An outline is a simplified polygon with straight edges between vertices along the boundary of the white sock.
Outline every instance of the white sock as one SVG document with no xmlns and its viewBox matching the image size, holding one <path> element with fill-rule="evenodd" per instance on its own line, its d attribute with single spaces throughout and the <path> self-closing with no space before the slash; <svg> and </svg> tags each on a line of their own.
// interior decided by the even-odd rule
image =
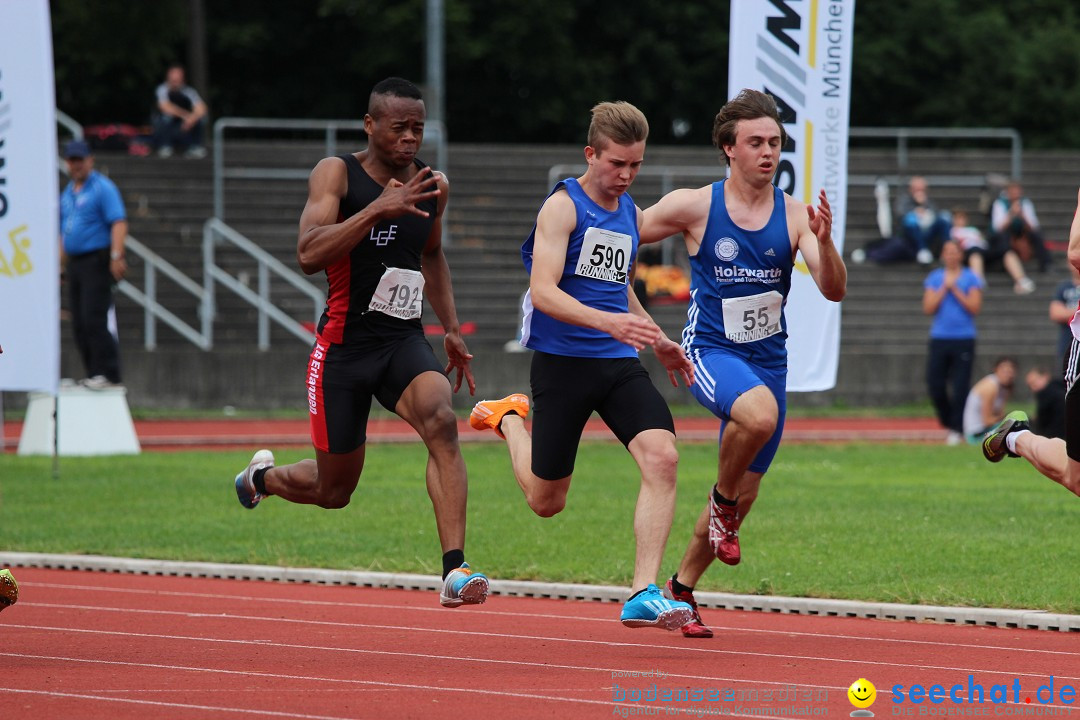
<svg viewBox="0 0 1080 720">
<path fill-rule="evenodd" d="M 1014 454 L 1018 454 L 1016 448 L 1016 442 L 1018 437 L 1026 433 L 1030 433 L 1032 431 L 1025 429 L 1010 433 L 1005 438 L 1007 450 Z"/>
</svg>

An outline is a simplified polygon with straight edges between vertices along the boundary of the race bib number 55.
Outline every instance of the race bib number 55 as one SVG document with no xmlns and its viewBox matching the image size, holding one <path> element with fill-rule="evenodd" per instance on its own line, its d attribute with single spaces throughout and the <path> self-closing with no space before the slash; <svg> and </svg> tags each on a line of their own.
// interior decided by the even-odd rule
<svg viewBox="0 0 1080 720">
<path fill-rule="evenodd" d="M 396 268 L 387 268 L 382 276 L 369 304 L 368 311 L 381 312 L 395 318 L 406 320 L 420 318 L 422 313 L 422 294 L 424 283 L 423 275 L 418 271 Z"/>
<path fill-rule="evenodd" d="M 722 300 L 725 334 L 728 339 L 735 343 L 747 343 L 757 341 L 781 332 L 782 295 L 774 290 L 760 294 L 746 297 L 730 298 Z"/>
<path fill-rule="evenodd" d="M 592 278 L 623 285 L 627 285 L 632 248 L 632 238 L 628 235 L 590 226 L 585 232 L 578 263 L 575 271 L 576 275 Z"/>
</svg>

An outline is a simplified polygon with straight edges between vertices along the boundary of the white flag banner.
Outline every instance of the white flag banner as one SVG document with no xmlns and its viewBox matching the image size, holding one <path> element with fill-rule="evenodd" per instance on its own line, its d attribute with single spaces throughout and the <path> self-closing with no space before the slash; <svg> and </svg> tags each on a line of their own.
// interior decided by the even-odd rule
<svg viewBox="0 0 1080 720">
<path fill-rule="evenodd" d="M 59 280 L 57 147 L 51 33 L 48 2 L 0 1 L 0 349 L 0 390 L 36 390 L 57 393 L 59 382 Z"/>
<path fill-rule="evenodd" d="M 847 162 L 854 0 L 731 0 L 729 94 L 732 98 L 745 87 L 767 92 L 777 100 L 791 142 L 782 155 L 775 183 L 789 194 L 807 204 L 816 205 L 819 191 L 824 187 L 833 211 L 833 236 L 838 249 L 843 250 L 847 197 Z M 788 391 L 820 391 L 835 387 L 839 355 L 840 305 L 823 298 L 799 257 L 786 307 L 789 359 Z"/>
</svg>

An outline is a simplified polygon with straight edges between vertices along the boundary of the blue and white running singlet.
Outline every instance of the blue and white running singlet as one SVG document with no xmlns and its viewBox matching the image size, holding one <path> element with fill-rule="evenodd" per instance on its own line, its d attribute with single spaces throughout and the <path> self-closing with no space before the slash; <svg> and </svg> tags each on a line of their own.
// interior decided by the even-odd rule
<svg viewBox="0 0 1080 720">
<path fill-rule="evenodd" d="M 697 254 L 691 258 L 691 300 L 681 342 L 689 357 L 694 361 L 694 352 L 711 349 L 723 349 L 760 367 L 787 367 L 787 327 L 784 309 L 791 284 L 791 276 L 794 260 L 786 217 L 784 192 L 774 187 L 774 208 L 765 226 L 757 230 L 746 230 L 736 225 L 727 213 L 724 196 L 725 180 L 712 184 L 712 199 L 706 229 Z"/>
<path fill-rule="evenodd" d="M 595 203 L 584 191 L 576 179 L 570 178 L 556 184 L 549 197 L 563 188 L 574 203 L 577 213 L 577 224 L 569 238 L 565 264 L 558 287 L 585 305 L 605 312 L 628 313 L 628 293 L 629 272 L 636 256 L 639 242 L 636 207 L 629 194 L 620 195 L 618 209 L 610 211 Z M 531 293 L 527 293 L 523 302 L 524 316 L 521 343 L 529 348 L 551 354 L 578 357 L 609 358 L 638 357 L 634 348 L 598 330 L 562 322 L 533 307 Z M 532 230 L 521 251 L 525 268 L 531 273 L 536 227 Z"/>
</svg>

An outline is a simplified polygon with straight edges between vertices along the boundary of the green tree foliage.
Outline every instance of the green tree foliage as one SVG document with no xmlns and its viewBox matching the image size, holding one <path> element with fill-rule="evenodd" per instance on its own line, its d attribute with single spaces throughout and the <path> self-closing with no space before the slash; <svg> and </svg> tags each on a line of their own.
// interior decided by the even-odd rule
<svg viewBox="0 0 1080 720">
<path fill-rule="evenodd" d="M 162 81 L 167 63 L 182 59 L 187 37 L 186 5 L 170 0 L 147 2 L 88 2 L 84 0 L 52 0 L 51 11 L 57 106 L 85 124 L 121 121 L 142 124 L 147 123 L 154 103 L 154 89 Z"/>
<path fill-rule="evenodd" d="M 385 76 L 400 75 L 421 83 L 425 77 L 425 0 L 384 3 L 368 0 L 160 0 L 133 3 L 127 0 L 52 0 L 58 105 L 84 123 L 111 121 L 146 122 L 154 89 L 169 61 L 186 58 L 189 4 L 202 1 L 205 9 L 209 88 L 200 88 L 215 116 L 354 118 L 363 116 L 370 87 Z M 581 142 L 593 103 L 620 98 L 637 104 L 649 118 L 654 142 L 708 143 L 713 114 L 727 97 L 729 0 L 707 3 L 622 0 L 615 5 L 594 0 L 516 0 L 512 3 L 444 0 L 446 107 L 450 136 L 458 142 Z M 885 126 L 1016 127 L 1029 147 L 1078 146 L 1080 139 L 1058 128 L 1080 114 L 1080 11 L 1073 0 L 1035 0 L 1011 4 L 978 0 L 858 0 L 855 17 L 852 124 Z M 768 0 L 796 4 L 808 0 Z"/>
<path fill-rule="evenodd" d="M 1080 144 L 1075 136 L 1061 130 L 1080 110 L 1080 12 L 1071 0 L 1036 0 L 1021 4 L 989 3 L 976 0 L 909 0 L 903 3 L 871 3 L 864 0 L 856 6 L 851 124 L 856 125 L 974 127 L 1014 127 L 1020 131 L 1028 147 L 1074 147 Z"/>
</svg>

